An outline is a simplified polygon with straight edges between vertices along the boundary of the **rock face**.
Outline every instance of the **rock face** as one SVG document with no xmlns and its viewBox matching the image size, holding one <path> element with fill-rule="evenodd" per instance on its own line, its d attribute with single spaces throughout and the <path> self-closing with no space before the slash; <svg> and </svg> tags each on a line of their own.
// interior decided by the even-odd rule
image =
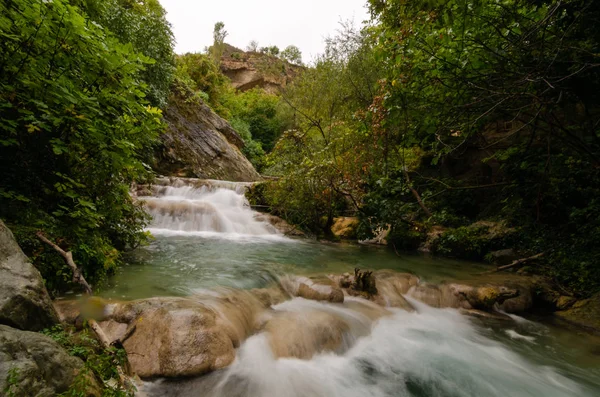
<svg viewBox="0 0 600 397">
<path fill-rule="evenodd" d="M 37 333 L 17 330 L 8 326 L 0 325 L 0 394 L 4 392 L 13 397 L 25 397 L 36 396 L 40 397 L 53 396 L 68 390 L 78 372 L 83 366 L 83 362 L 77 358 L 71 356 L 59 345 L 47 336 Z"/>
<path fill-rule="evenodd" d="M 218 179 L 244 182 L 260 180 L 260 176 L 252 165 L 240 151 L 243 146 L 243 141 L 227 121 L 221 118 L 199 99 L 193 97 L 193 93 L 188 92 L 181 88 L 175 88 L 172 94 L 167 108 L 163 114 L 169 128 L 161 136 L 162 147 L 157 152 L 156 170 L 162 174 L 210 179 Z"/>
<path fill-rule="evenodd" d="M 288 84 L 300 73 L 304 70 L 304 67 L 295 65 L 266 54 L 255 52 L 245 52 L 227 44 L 224 53 L 221 59 L 221 63 L 220 67 L 223 74 L 229 78 L 233 87 L 241 91 L 245 91 L 254 88 L 261 88 L 270 93 L 276 93 Z"/>
<path fill-rule="evenodd" d="M 0 220 L 0 323 L 23 330 L 38 331 L 58 323 L 58 316 L 52 305 L 52 303 L 39 272 L 28 260 L 14 239 L 11 231 Z"/>
</svg>

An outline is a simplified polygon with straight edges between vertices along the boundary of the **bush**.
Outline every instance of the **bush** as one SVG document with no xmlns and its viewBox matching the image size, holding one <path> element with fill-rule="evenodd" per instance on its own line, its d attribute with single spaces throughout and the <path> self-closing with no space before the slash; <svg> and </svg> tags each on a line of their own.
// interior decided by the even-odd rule
<svg viewBox="0 0 600 397">
<path fill-rule="evenodd" d="M 70 355 L 77 357 L 84 361 L 84 367 L 77 375 L 69 390 L 60 395 L 66 397 L 74 397 L 87 396 L 94 387 L 94 378 L 101 380 L 102 397 L 133 397 L 136 390 L 123 390 L 118 387 L 119 377 L 117 366 L 128 368 L 127 354 L 125 350 L 112 347 L 104 349 L 96 339 L 90 330 L 86 328 L 80 332 L 76 332 L 74 328 L 69 326 L 58 325 L 50 329 L 45 329 L 42 333 L 50 337 L 67 350 Z"/>
<path fill-rule="evenodd" d="M 145 97 L 148 88 L 140 79 L 140 74 L 153 60 L 133 51 L 131 45 L 121 43 L 108 29 L 90 21 L 81 11 L 64 0 L 45 2 L 30 0 L 0 2 L 0 64 L 2 68 L 0 84 L 0 216 L 9 224 L 29 227 L 31 232 L 27 237 L 20 233 L 20 241 L 33 238 L 33 230 L 42 229 L 64 248 L 73 252 L 74 258 L 91 280 L 97 280 L 116 266 L 120 250 L 137 245 L 147 237 L 143 230 L 148 218 L 140 204 L 134 202 L 128 193 L 131 182 L 149 177 L 150 173 L 145 161 L 152 154 L 152 146 L 163 127 L 160 110 L 148 106 Z M 53 286 L 61 284 L 64 275 L 55 273 L 55 279 L 49 281 Z M 44 265 L 51 271 L 57 270 L 56 260 Z"/>
</svg>

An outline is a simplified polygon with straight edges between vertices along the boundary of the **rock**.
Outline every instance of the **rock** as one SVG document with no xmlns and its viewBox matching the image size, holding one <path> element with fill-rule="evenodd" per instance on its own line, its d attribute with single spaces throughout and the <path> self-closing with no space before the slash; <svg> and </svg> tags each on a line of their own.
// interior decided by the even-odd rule
<svg viewBox="0 0 600 397">
<path fill-rule="evenodd" d="M 557 301 L 556 304 L 558 310 L 566 310 L 572 306 L 577 302 L 577 298 L 570 296 L 560 296 Z"/>
<path fill-rule="evenodd" d="M 264 329 L 268 336 L 271 348 L 276 357 L 294 357 L 302 359 L 310 359 L 314 354 L 324 351 L 336 351 L 342 347 L 344 333 L 348 331 L 348 325 L 341 319 L 329 313 L 317 311 L 309 312 L 284 312 L 276 314 L 265 324 Z"/>
<path fill-rule="evenodd" d="M 220 64 L 221 72 L 231 80 L 232 86 L 238 90 L 243 91 L 258 87 L 270 93 L 277 94 L 299 74 L 304 70 L 304 67 L 292 64 L 272 56 L 256 52 L 246 52 L 225 43 L 225 49 Z"/>
<path fill-rule="evenodd" d="M 480 286 L 468 288 L 458 292 L 465 297 L 468 302 L 474 309 L 487 310 L 492 310 L 496 303 L 501 304 L 508 299 L 516 297 L 519 295 L 519 290 L 503 286 L 487 285 L 483 286 Z"/>
<path fill-rule="evenodd" d="M 340 303 L 344 301 L 344 294 L 340 289 L 329 286 L 314 284 L 308 285 L 304 283 L 300 283 L 297 292 L 297 296 L 302 297 L 306 299 L 321 301 L 327 301 L 336 303 Z"/>
<path fill-rule="evenodd" d="M 195 97 L 193 92 L 189 92 L 181 87 L 176 87 L 172 92 L 168 105 L 163 115 L 168 127 L 160 138 L 162 145 L 157 151 L 156 155 L 157 161 L 154 167 L 157 171 L 166 175 L 173 175 L 234 181 L 257 181 L 261 179 L 252 165 L 239 150 L 244 145 L 242 140 L 229 123 L 212 111 L 208 105 Z"/>
<path fill-rule="evenodd" d="M 251 291 L 235 291 L 225 290 L 218 294 L 213 293 L 185 298 L 162 297 L 125 302 L 110 303 L 106 305 L 106 320 L 100 324 L 111 341 L 122 338 L 128 328 L 135 326 L 135 330 L 123 343 L 133 371 L 143 378 L 197 376 L 225 367 L 232 363 L 235 357 L 235 350 L 245 339 L 259 328 L 261 314 L 269 306 L 285 298 L 283 291 L 259 289 Z"/>
<path fill-rule="evenodd" d="M 515 252 L 512 248 L 507 248 L 509 249 L 504 249 L 490 252 L 489 254 L 492 259 L 492 263 L 498 266 L 508 265 L 519 258 Z"/>
<path fill-rule="evenodd" d="M 7 392 L 6 396 L 21 397 L 39 396 L 37 397 L 54 396 L 68 390 L 79 371 L 83 366 L 83 362 L 79 359 L 71 356 L 59 345 L 49 337 L 38 333 L 18 330 L 4 325 L 0 325 L 0 392 Z"/>
<path fill-rule="evenodd" d="M 263 222 L 267 222 L 284 235 L 289 236 L 293 236 L 304 237 L 306 234 L 296 227 L 290 224 L 283 219 L 274 215 L 265 213 L 257 213 L 254 218 L 258 221 Z"/>
<path fill-rule="evenodd" d="M 517 285 L 512 284 L 506 286 L 517 291 L 518 295 L 515 297 L 509 298 L 500 303 L 499 304 L 499 308 L 503 311 L 507 313 L 523 313 L 527 312 L 531 310 L 533 306 L 533 296 L 532 289 L 530 285 L 521 284 Z"/>
<path fill-rule="evenodd" d="M 421 284 L 411 288 L 408 293 L 413 298 L 433 307 L 438 308 L 442 307 L 441 302 L 442 293 L 440 289 L 435 285 L 429 284 Z"/>
<path fill-rule="evenodd" d="M 339 218 L 334 218 L 334 222 L 331 228 L 331 232 L 337 237 L 343 239 L 356 239 L 356 229 L 358 225 L 358 218 L 354 217 L 337 217 Z"/>
<path fill-rule="evenodd" d="M 58 323 L 58 316 L 52 305 L 51 300 L 39 271 L 31 264 L 14 239 L 12 232 L 0 220 L 0 324 L 5 324 L 23 330 L 38 331 Z"/>
<path fill-rule="evenodd" d="M 591 298 L 575 302 L 568 310 L 559 311 L 554 314 L 557 318 L 573 325 L 580 327 L 596 334 L 600 334 L 600 292 Z"/>
</svg>

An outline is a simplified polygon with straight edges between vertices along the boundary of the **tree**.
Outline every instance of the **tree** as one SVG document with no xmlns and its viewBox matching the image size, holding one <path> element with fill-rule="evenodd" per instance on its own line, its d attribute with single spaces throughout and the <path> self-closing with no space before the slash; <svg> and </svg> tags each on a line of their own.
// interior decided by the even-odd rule
<svg viewBox="0 0 600 397">
<path fill-rule="evenodd" d="M 281 52 L 280 57 L 285 60 L 286 60 L 291 63 L 299 65 L 303 64 L 302 63 L 302 54 L 299 48 L 293 45 L 290 45 L 287 47 Z"/>
<path fill-rule="evenodd" d="M 135 246 L 145 239 L 144 227 L 148 219 L 140 204 L 133 201 L 129 194 L 130 184 L 149 175 L 145 160 L 152 151 L 152 146 L 162 128 L 160 110 L 149 106 L 145 98 L 148 88 L 140 77 L 143 69 L 154 61 L 134 50 L 130 44 L 121 43 L 112 32 L 87 18 L 82 11 L 65 0 L 42 2 L 35 0 L 11 0 L 0 3 L 0 67 L 2 71 L 0 83 L 0 216 L 9 223 L 20 225 L 15 231 L 22 244 L 33 232 L 21 233 L 22 229 L 41 229 L 58 238 L 61 246 L 71 250 L 89 282 L 97 282 L 118 263 L 120 249 Z M 52 267 L 51 260 L 38 264 L 51 289 L 64 287 L 63 273 L 64 264 Z M 38 246 L 29 246 L 34 261 L 46 256 Z"/>
<path fill-rule="evenodd" d="M 218 22 L 214 24 L 213 35 L 213 44 L 211 48 L 211 53 L 215 64 L 219 65 L 221 58 L 223 54 L 224 50 L 225 39 L 228 34 L 224 28 L 225 26 L 223 22 Z"/>
<path fill-rule="evenodd" d="M 259 45 L 258 41 L 252 39 L 246 48 L 246 51 L 251 52 L 258 52 L 258 45 Z"/>
<path fill-rule="evenodd" d="M 76 0 L 81 2 L 81 7 L 92 21 L 96 22 L 109 30 L 123 43 L 130 43 L 135 51 L 140 52 L 155 61 L 146 65 L 140 73 L 141 78 L 148 85 L 147 98 L 152 105 L 162 108 L 166 106 L 168 95 L 174 72 L 174 37 L 171 30 L 171 25 L 167 20 L 165 11 L 157 0 L 146 0 L 133 2 L 129 0 Z"/>
</svg>

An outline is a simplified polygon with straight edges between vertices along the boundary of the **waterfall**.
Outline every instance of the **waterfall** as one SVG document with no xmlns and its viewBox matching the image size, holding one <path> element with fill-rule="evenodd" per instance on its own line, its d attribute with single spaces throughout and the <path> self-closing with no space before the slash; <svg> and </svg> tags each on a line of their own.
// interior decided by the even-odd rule
<svg viewBox="0 0 600 397">
<path fill-rule="evenodd" d="M 145 202 L 145 206 L 152 218 L 149 230 L 154 234 L 170 235 L 175 234 L 188 235 L 213 236 L 231 238 L 247 236 L 284 239 L 271 224 L 254 219 L 259 214 L 252 210 L 244 194 L 249 184 L 224 181 L 179 179 L 171 180 L 169 185 L 165 185 L 165 180 L 160 181 L 164 184 L 153 186 L 151 196 L 138 197 Z"/>
</svg>

